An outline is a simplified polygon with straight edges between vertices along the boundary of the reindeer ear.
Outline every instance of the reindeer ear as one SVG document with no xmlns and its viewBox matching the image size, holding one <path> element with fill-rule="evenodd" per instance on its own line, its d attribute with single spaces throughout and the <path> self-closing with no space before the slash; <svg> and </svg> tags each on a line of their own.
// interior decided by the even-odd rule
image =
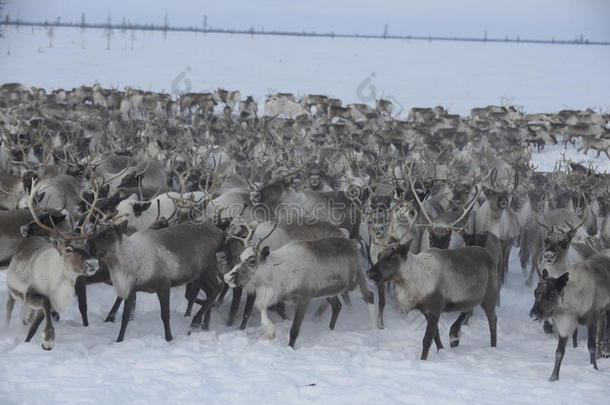
<svg viewBox="0 0 610 405">
<path fill-rule="evenodd" d="M 57 249 L 62 250 L 65 245 L 65 243 L 62 239 L 54 237 L 52 237 L 51 240 L 53 244 Z"/>
<path fill-rule="evenodd" d="M 556 290 L 560 291 L 564 288 L 567 283 L 569 279 L 569 274 L 570 273 L 566 272 L 554 281 L 554 286 L 558 289 Z"/>
<path fill-rule="evenodd" d="M 541 277 L 542 280 L 547 280 L 549 275 L 547 270 L 545 268 L 542 272 Z"/>
<path fill-rule="evenodd" d="M 148 210 L 150 207 L 152 203 L 152 201 L 147 201 L 149 202 L 137 202 L 132 205 L 135 214 L 138 216 L 144 211 Z"/>
<path fill-rule="evenodd" d="M 270 250 L 269 246 L 265 246 L 261 249 L 260 253 L 260 257 L 263 261 L 269 255 L 270 251 Z"/>
</svg>

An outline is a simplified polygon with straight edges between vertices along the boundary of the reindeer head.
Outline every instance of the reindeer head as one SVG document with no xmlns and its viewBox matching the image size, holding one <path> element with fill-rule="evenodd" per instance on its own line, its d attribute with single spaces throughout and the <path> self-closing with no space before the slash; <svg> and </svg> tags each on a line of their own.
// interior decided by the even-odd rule
<svg viewBox="0 0 610 405">
<path fill-rule="evenodd" d="M 535 290 L 535 301 L 533 306 L 530 311 L 530 316 L 536 320 L 541 320 L 552 315 L 564 288 L 569 280 L 569 273 L 565 273 L 557 278 L 549 277 L 547 270 L 543 270 L 540 281 Z"/>
<path fill-rule="evenodd" d="M 98 260 L 92 257 L 89 250 L 84 247 L 84 241 L 70 241 L 62 238 L 52 237 L 52 242 L 59 253 L 64 263 L 66 269 L 67 269 L 78 275 L 90 276 L 96 273 L 99 268 L 99 264 Z"/>
<path fill-rule="evenodd" d="M 407 260 L 409 249 L 410 249 L 411 241 L 404 244 L 395 244 L 379 254 L 377 263 L 367 270 L 366 275 L 370 280 L 376 284 L 380 284 L 384 282 L 389 281 L 397 274 L 401 264 Z"/>
<path fill-rule="evenodd" d="M 489 233 L 487 230 L 486 232 L 479 234 L 471 234 L 464 232 L 461 233 L 462 238 L 464 239 L 465 245 L 470 246 L 477 246 L 484 247 L 487 243 L 487 241 Z"/>
<path fill-rule="evenodd" d="M 108 258 L 115 250 L 117 245 L 122 239 L 127 230 L 128 221 L 123 221 L 122 223 L 118 224 L 111 223 L 102 225 L 91 235 L 87 239 L 86 245 L 90 253 L 97 258 Z"/>
<path fill-rule="evenodd" d="M 274 224 L 270 232 L 266 235 L 257 241 L 253 242 L 251 240 L 253 232 L 252 228 L 247 227 L 249 230 L 247 236 L 244 238 L 234 235 L 230 235 L 234 238 L 240 239 L 242 241 L 248 243 L 247 247 L 241 252 L 237 263 L 229 273 L 225 274 L 224 279 L 227 284 L 232 287 L 241 286 L 245 285 L 252 277 L 255 273 L 257 269 L 266 259 L 270 252 L 270 246 L 265 246 L 261 247 L 264 241 L 275 231 L 277 224 Z"/>
<path fill-rule="evenodd" d="M 484 193 L 489 203 L 492 210 L 505 210 L 509 205 L 509 193 L 505 191 L 498 190 L 494 190 L 486 187 L 484 187 Z"/>
</svg>

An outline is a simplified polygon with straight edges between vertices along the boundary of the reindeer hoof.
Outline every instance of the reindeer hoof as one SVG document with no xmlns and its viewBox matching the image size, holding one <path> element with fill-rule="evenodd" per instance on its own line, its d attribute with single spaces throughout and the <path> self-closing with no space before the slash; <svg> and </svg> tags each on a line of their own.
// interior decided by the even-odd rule
<svg viewBox="0 0 610 405">
<path fill-rule="evenodd" d="M 451 338 L 450 342 L 450 346 L 451 348 L 455 348 L 459 346 L 459 339 L 455 338 Z"/>
<path fill-rule="evenodd" d="M 113 315 L 109 315 L 105 318 L 104 322 L 108 323 L 109 322 L 114 323 L 115 321 L 115 316 Z"/>
<path fill-rule="evenodd" d="M 548 322 L 545 322 L 543 326 L 543 329 L 546 334 L 550 334 L 554 333 L 554 330 L 553 325 Z"/>
<path fill-rule="evenodd" d="M 54 345 L 54 342 L 52 341 L 43 341 L 41 344 L 43 350 L 48 351 L 52 350 Z"/>
<path fill-rule="evenodd" d="M 385 329 L 384 328 L 384 324 L 383 320 L 377 320 L 377 328 L 381 330 Z"/>
<path fill-rule="evenodd" d="M 559 380 L 559 376 L 553 374 L 549 379 L 550 382 L 554 382 Z"/>
</svg>

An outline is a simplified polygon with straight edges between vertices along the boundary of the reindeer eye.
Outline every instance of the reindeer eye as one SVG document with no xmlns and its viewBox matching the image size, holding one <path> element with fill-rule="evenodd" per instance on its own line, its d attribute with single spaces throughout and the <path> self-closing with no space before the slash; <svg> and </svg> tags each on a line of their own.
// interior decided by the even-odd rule
<svg viewBox="0 0 610 405">
<path fill-rule="evenodd" d="M 248 259 L 248 264 L 252 265 L 256 264 L 256 259 L 255 257 L 251 257 L 249 258 Z"/>
<path fill-rule="evenodd" d="M 70 246 L 66 246 L 65 248 L 65 252 L 66 254 L 70 254 L 73 253 L 73 248 Z"/>
</svg>

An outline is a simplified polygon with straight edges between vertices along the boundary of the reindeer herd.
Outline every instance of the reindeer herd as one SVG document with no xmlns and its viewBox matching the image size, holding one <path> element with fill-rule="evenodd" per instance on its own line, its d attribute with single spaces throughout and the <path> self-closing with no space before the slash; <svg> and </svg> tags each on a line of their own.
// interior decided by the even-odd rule
<svg viewBox="0 0 610 405">
<path fill-rule="evenodd" d="M 559 160 L 552 172 L 540 172 L 532 162 L 532 150 L 558 143 L 607 154 L 610 143 L 610 116 L 591 111 L 564 111 L 554 114 L 526 114 L 513 107 L 473 108 L 469 117 L 450 114 L 443 108 L 413 108 L 407 117 L 393 117 L 391 101 L 379 100 L 376 105 L 350 104 L 322 95 L 296 96 L 284 93 L 269 95 L 261 113 L 254 98 L 220 89 L 211 93 L 186 93 L 175 99 L 168 95 L 131 89 L 120 91 L 93 86 L 52 92 L 11 82 L 0 87 L 0 262 L 7 267 L 7 328 L 17 300 L 29 308 L 27 342 L 45 320 L 42 348 L 52 350 L 55 336 L 53 323 L 76 295 L 83 325 L 87 327 L 87 286 L 96 282 L 111 285 L 117 296 L 105 320 L 112 323 L 123 306 L 118 341 L 124 340 L 139 291 L 157 294 L 166 341 L 172 340 L 170 288 L 183 285 L 191 330 L 208 329 L 213 306 L 221 305 L 227 290 L 232 290 L 227 326 L 235 324 L 244 291 L 246 296 L 240 328 L 246 328 L 254 306 L 260 312 L 263 331 L 271 339 L 276 333 L 267 311 L 273 310 L 286 320 L 286 303 L 294 306 L 289 344 L 293 349 L 310 303 L 317 302 L 316 317 L 331 309 L 330 329 L 334 328 L 343 305 L 351 305 L 350 293 L 355 289 L 369 307 L 372 328 L 384 328 L 384 308 L 389 297 L 406 313 L 416 308 L 426 319 L 421 360 L 427 359 L 432 342 L 443 349 L 437 321 L 443 312 L 460 312 L 449 333 L 451 348 L 460 345 L 460 330 L 480 305 L 488 321 L 491 347 L 497 344 L 497 311 L 511 253 L 517 248 L 525 285 L 538 281 L 530 316 L 544 322 L 544 331 L 559 335 L 552 380 L 556 381 L 569 336 L 577 346 L 576 324 L 586 324 L 591 364 L 596 368 L 599 356 L 609 355 L 610 279 L 610 177 L 581 162 Z"/>
</svg>

